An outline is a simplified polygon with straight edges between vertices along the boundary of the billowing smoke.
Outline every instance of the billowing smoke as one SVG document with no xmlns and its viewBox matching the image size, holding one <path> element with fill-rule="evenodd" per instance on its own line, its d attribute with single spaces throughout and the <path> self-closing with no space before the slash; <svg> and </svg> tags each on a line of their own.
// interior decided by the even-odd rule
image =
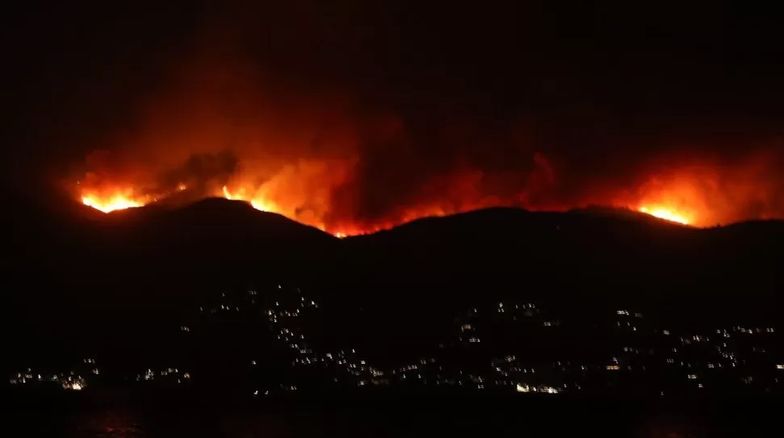
<svg viewBox="0 0 784 438">
<path fill-rule="evenodd" d="M 212 195 L 247 200 L 254 205 L 336 233 L 354 233 L 385 227 L 421 216 L 445 214 L 502 204 L 535 209 L 563 209 L 600 204 L 650 211 L 667 210 L 690 224 L 704 225 L 784 216 L 784 151 L 768 100 L 781 93 L 778 88 L 766 90 L 771 98 L 717 69 L 711 54 L 686 44 L 657 40 L 654 47 L 641 46 L 633 52 L 601 32 L 628 32 L 629 28 L 592 28 L 579 21 L 563 23 L 536 7 L 495 11 L 428 8 L 385 8 L 341 2 L 330 6 L 305 1 L 286 6 L 224 6 L 198 14 L 204 21 L 185 38 L 185 46 L 159 65 L 156 84 L 125 108 L 105 137 L 82 146 L 90 151 L 71 181 L 78 196 L 98 200 L 121 196 L 145 203 L 169 199 L 190 200 Z M 682 23 L 669 23 L 696 38 L 703 32 L 720 32 L 720 26 L 694 29 Z M 586 32 L 586 41 L 580 44 L 558 33 L 558 29 Z M 683 20 L 702 18 L 699 7 Z M 746 114 L 754 101 L 760 117 Z"/>
</svg>

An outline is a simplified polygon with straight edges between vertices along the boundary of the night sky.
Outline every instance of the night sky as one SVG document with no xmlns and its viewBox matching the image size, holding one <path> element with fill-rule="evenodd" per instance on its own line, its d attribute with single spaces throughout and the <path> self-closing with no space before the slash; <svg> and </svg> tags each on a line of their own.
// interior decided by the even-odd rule
<svg viewBox="0 0 784 438">
<path fill-rule="evenodd" d="M 186 183 L 193 196 L 207 196 L 223 185 L 261 190 L 284 214 L 329 228 L 349 223 L 375 224 L 385 220 L 400 221 L 424 212 L 450 212 L 491 205 L 513 205 L 531 208 L 565 208 L 597 203 L 630 206 L 658 190 L 683 192 L 681 178 L 690 179 L 686 202 L 698 203 L 703 223 L 784 216 L 784 179 L 778 173 L 784 163 L 784 55 L 782 13 L 741 2 L 705 1 L 485 2 L 313 1 L 266 2 L 27 2 L 3 13 L 4 176 L 14 189 L 44 197 L 73 190 L 73 184 L 92 184 L 99 190 L 132 183 L 137 193 L 159 197 Z"/>
</svg>

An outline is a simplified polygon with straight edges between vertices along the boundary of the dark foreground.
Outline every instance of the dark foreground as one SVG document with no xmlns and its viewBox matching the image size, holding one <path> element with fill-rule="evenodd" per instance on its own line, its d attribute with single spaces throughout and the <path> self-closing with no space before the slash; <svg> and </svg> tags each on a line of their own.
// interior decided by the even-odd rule
<svg viewBox="0 0 784 438">
<path fill-rule="evenodd" d="M 463 436 L 486 437 L 527 436 L 722 437 L 779 436 L 781 398 L 659 400 L 579 399 L 536 397 L 443 397 L 410 396 L 354 398 L 328 401 L 283 399 L 237 403 L 218 400 L 197 401 L 185 394 L 82 394 L 62 395 L 56 398 L 16 397 L 4 410 L 2 436 L 137 437 L 413 437 Z"/>
</svg>

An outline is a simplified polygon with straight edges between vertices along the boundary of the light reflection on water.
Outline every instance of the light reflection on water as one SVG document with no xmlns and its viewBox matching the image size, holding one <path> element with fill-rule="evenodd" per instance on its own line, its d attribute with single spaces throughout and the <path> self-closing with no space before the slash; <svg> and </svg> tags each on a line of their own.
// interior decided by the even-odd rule
<svg viewBox="0 0 784 438">
<path fill-rule="evenodd" d="M 674 438 L 728 436 L 771 436 L 759 433 L 766 425 L 778 425 L 777 416 L 767 416 L 763 405 L 732 404 L 701 407 L 698 402 L 690 407 L 683 404 L 664 407 L 618 403 L 569 404 L 529 403 L 521 405 L 500 403 L 487 405 L 477 403 L 462 405 L 443 400 L 434 404 L 410 402 L 411 406 L 394 406 L 350 404 L 346 406 L 290 406 L 273 404 L 262 406 L 230 406 L 218 402 L 205 405 L 154 399 L 138 403 L 108 405 L 96 403 L 84 408 L 62 405 L 13 412 L 4 428 L 0 426 L 0 436 L 63 436 L 73 438 L 98 437 L 267 437 L 338 437 L 345 438 L 424 437 L 489 437 L 588 436 L 650 438 Z"/>
<path fill-rule="evenodd" d="M 143 429 L 141 420 L 138 414 L 126 409 L 113 409 L 109 410 L 100 410 L 86 413 L 77 417 L 73 428 L 75 437 L 109 437 L 124 438 L 141 437 L 146 436 Z"/>
<path fill-rule="evenodd" d="M 224 413 L 213 416 L 198 411 L 188 413 L 176 410 L 169 415 L 164 411 L 159 411 L 145 422 L 145 414 L 125 409 L 107 409 L 83 413 L 72 418 L 66 436 L 74 438 L 99 437 L 129 438 L 158 436 L 173 437 L 211 437 L 215 436 L 238 437 L 361 437 L 366 438 L 373 437 L 502 436 L 540 436 L 543 432 L 550 436 L 565 436 L 571 429 L 546 420 L 549 425 L 515 421 L 503 422 L 504 418 L 485 417 L 474 418 L 439 415 L 430 416 L 425 413 L 420 413 L 409 418 L 399 418 L 360 412 L 355 417 L 344 412 L 334 417 L 330 414 L 309 412 L 289 413 Z M 704 428 L 692 419 L 667 416 L 653 416 L 629 422 L 628 418 L 614 424 L 610 422 L 599 424 L 582 423 L 589 430 L 603 430 L 603 436 L 629 436 L 643 438 L 680 438 L 710 436 Z M 516 432 L 528 432 L 520 435 Z"/>
</svg>

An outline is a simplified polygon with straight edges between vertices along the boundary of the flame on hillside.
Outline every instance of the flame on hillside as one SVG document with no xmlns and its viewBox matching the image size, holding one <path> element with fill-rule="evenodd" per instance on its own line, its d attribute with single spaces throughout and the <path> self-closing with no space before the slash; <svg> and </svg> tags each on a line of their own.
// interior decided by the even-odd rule
<svg viewBox="0 0 784 438">
<path fill-rule="evenodd" d="M 568 150 L 548 149 L 547 138 L 539 139 L 533 122 L 488 127 L 481 118 L 450 116 L 412 117 L 403 112 L 367 106 L 337 92 L 286 87 L 286 82 L 264 83 L 255 71 L 223 59 L 206 62 L 183 68 L 184 75 L 146 105 L 127 132 L 107 137 L 107 147 L 90 152 L 81 168 L 68 179 L 75 197 L 87 205 L 105 212 L 159 202 L 182 204 L 213 196 L 246 201 L 259 210 L 273 212 L 340 236 L 369 233 L 422 217 L 447 215 L 486 207 L 509 206 L 535 210 L 565 210 L 593 205 L 621 207 L 692 226 L 705 227 L 751 219 L 784 217 L 784 157 L 777 147 L 755 148 L 740 158 L 668 149 L 658 154 L 615 148 L 620 158 L 603 163 L 588 153 L 571 158 Z"/>
<path fill-rule="evenodd" d="M 750 170 L 724 170 L 716 166 L 687 166 L 651 174 L 642 178 L 631 188 L 620 187 L 608 193 L 590 196 L 581 202 L 544 203 L 529 196 L 531 187 L 523 187 L 511 196 L 491 196 L 480 192 L 482 173 L 463 171 L 432 181 L 432 188 L 422 190 L 419 196 L 388 210 L 386 214 L 367 219 L 356 214 L 356 206 L 341 199 L 352 182 L 352 164 L 347 161 L 322 162 L 310 160 L 282 166 L 277 172 L 265 177 L 257 176 L 247 170 L 234 172 L 220 185 L 202 181 L 192 185 L 182 182 L 157 190 L 143 190 L 141 185 L 113 183 L 108 176 L 87 178 L 79 187 L 78 196 L 84 204 L 104 212 L 137 207 L 153 202 L 181 197 L 180 202 L 188 202 L 207 197 L 220 197 L 248 202 L 256 210 L 277 213 L 328 232 L 339 237 L 370 233 L 424 217 L 447 215 L 492 206 L 513 206 L 537 210 L 565 210 L 591 204 L 600 204 L 626 208 L 679 224 L 704 227 L 751 218 L 775 218 L 778 212 L 770 200 L 772 195 L 739 176 Z M 541 172 L 534 171 L 528 181 L 529 186 L 542 179 Z M 553 167 L 546 166 L 546 178 L 555 178 Z M 748 216 L 744 216 L 743 207 L 758 209 L 748 211 Z M 200 187 L 199 191 L 192 191 L 191 187 Z"/>
</svg>

